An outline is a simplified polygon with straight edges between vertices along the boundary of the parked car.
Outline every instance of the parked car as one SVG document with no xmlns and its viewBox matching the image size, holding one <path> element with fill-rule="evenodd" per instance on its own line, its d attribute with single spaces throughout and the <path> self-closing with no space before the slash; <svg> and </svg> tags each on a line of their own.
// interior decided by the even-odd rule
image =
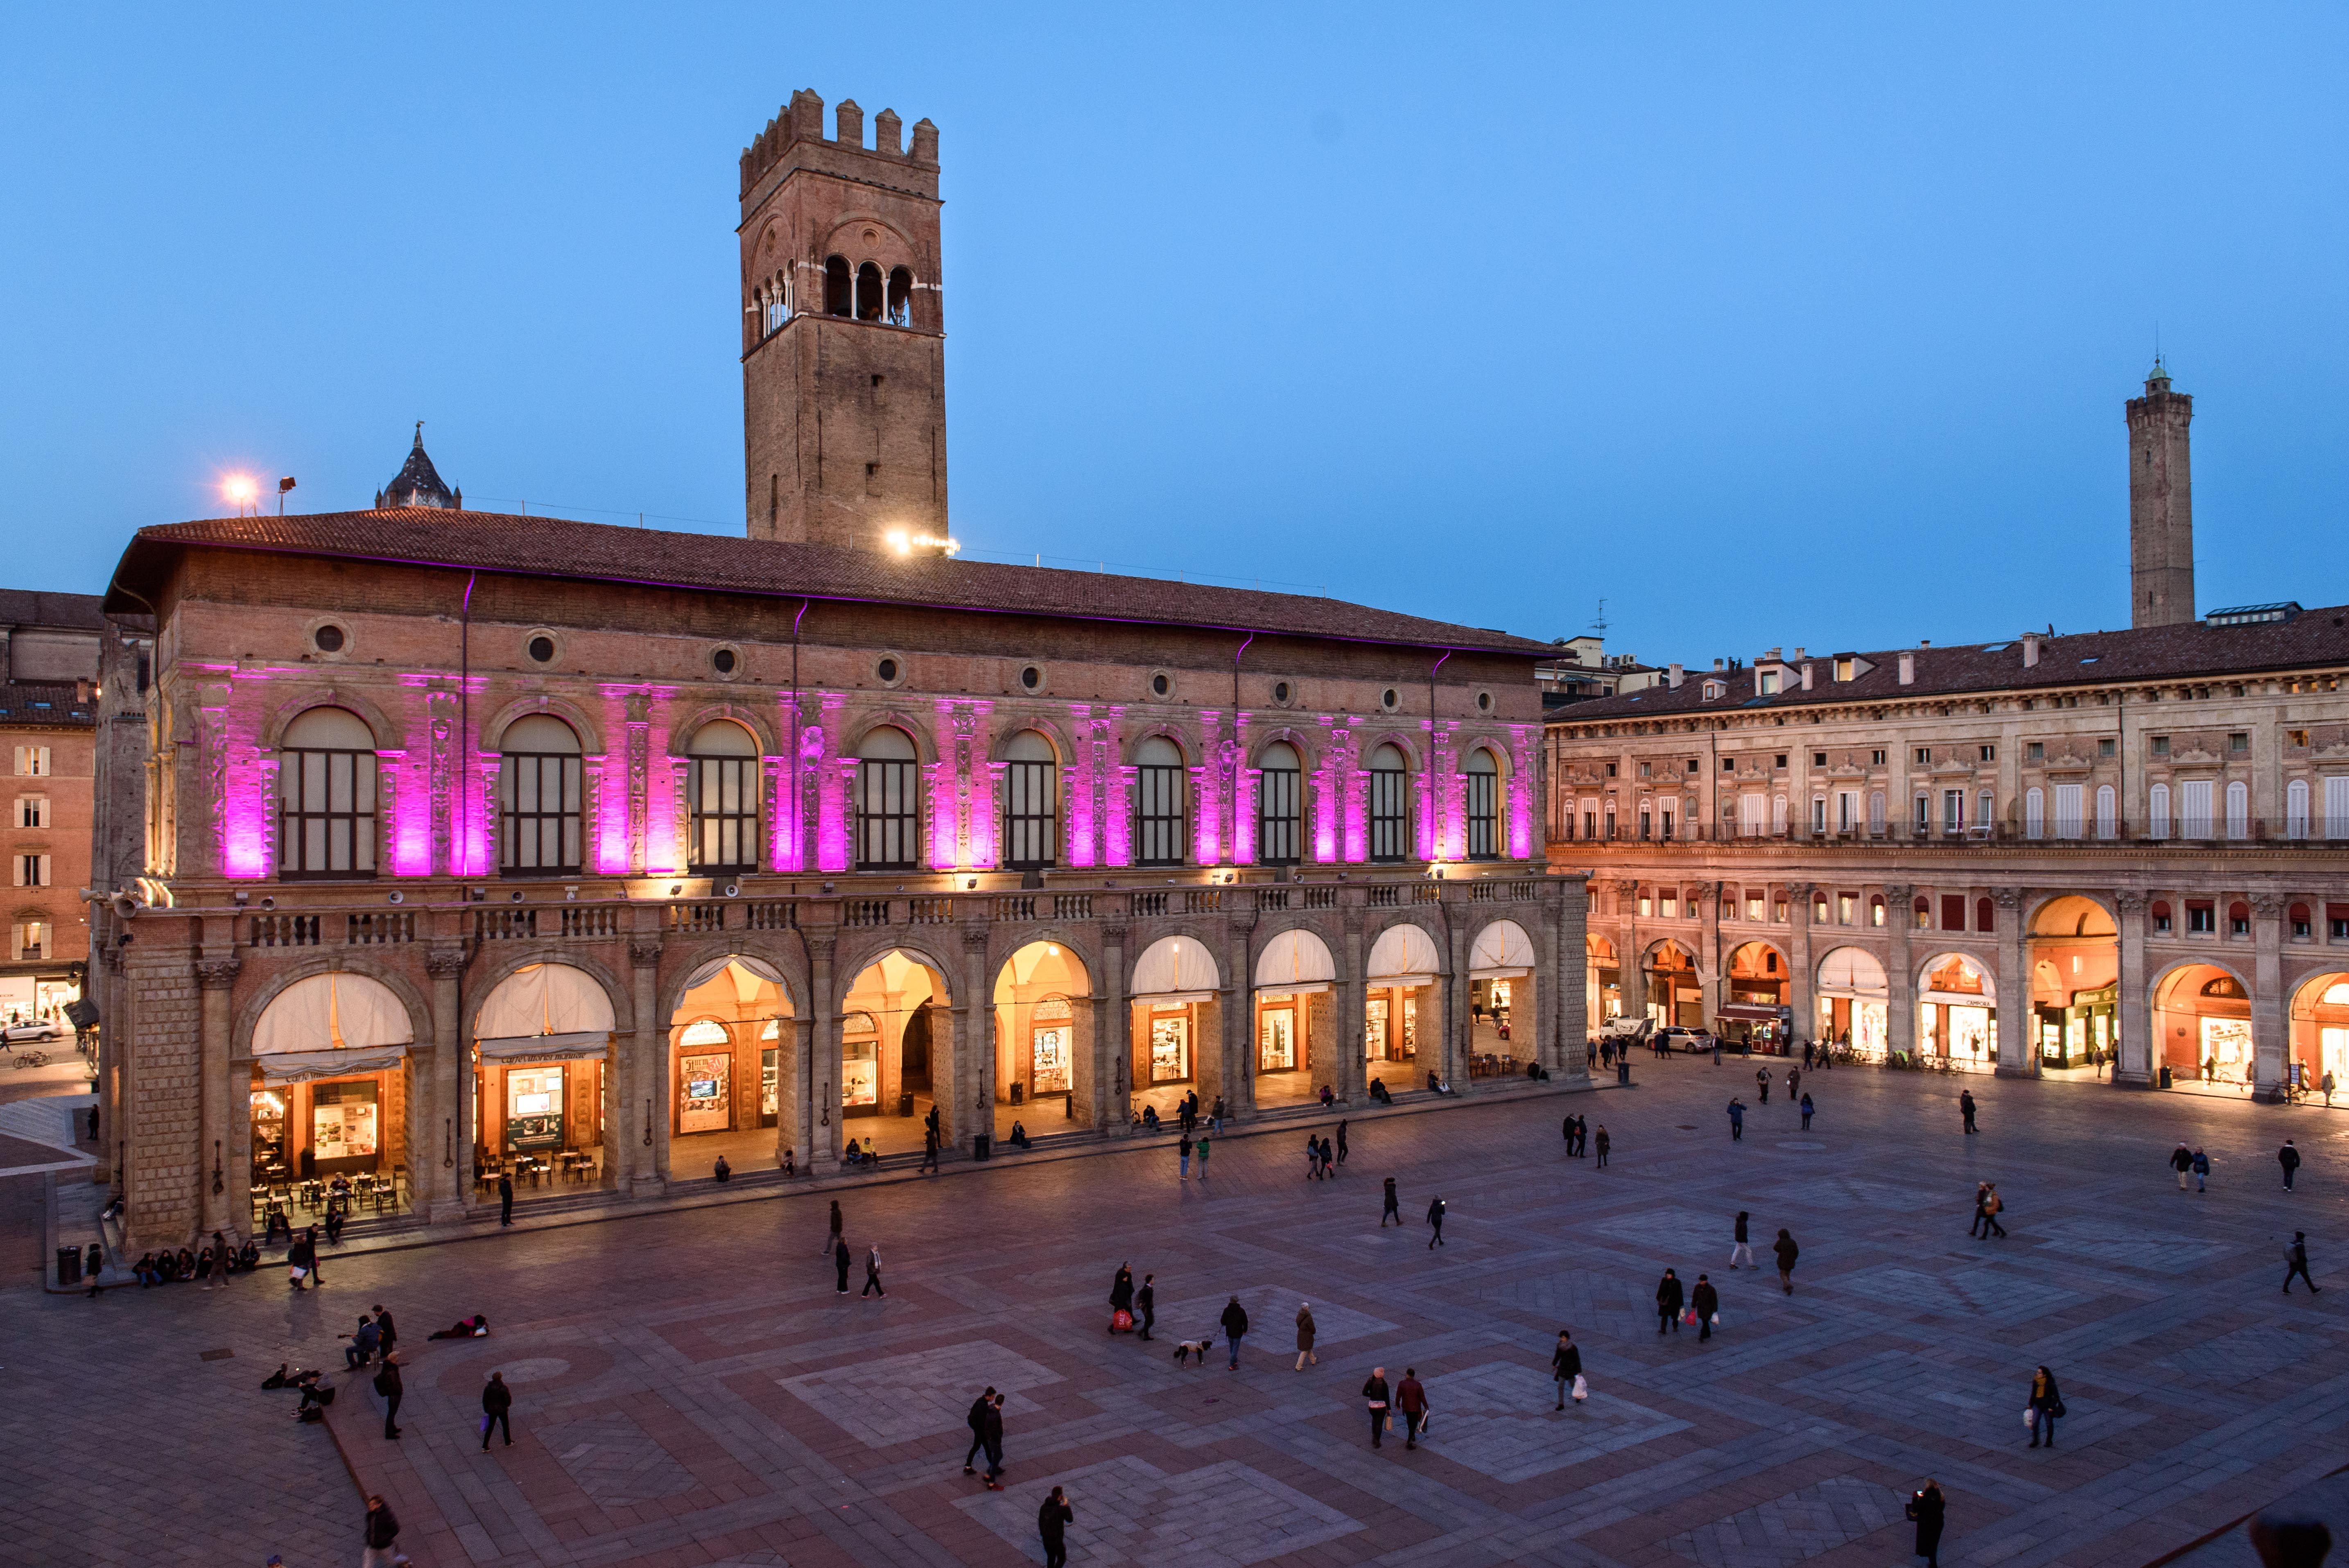
<svg viewBox="0 0 2349 1568">
<path fill-rule="evenodd" d="M 1690 1054 L 1709 1054 L 1713 1048 L 1713 1037 L 1704 1029 L 1682 1026 L 1671 1026 L 1659 1031 L 1658 1040 L 1666 1050 L 1678 1050 Z"/>
<path fill-rule="evenodd" d="M 19 1043 L 54 1040 L 65 1037 L 67 1030 L 63 1025 L 54 1021 L 40 1021 L 9 1026 L 0 1029 L 0 1040 L 11 1045 Z"/>
</svg>

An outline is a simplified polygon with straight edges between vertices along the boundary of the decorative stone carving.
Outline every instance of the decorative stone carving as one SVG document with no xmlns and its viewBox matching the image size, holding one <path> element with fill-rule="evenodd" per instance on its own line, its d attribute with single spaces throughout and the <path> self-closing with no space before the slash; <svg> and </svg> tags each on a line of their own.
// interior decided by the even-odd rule
<svg viewBox="0 0 2349 1568">
<path fill-rule="evenodd" d="M 201 987 L 209 990 L 224 990 L 233 985 L 242 969 L 242 960 L 234 956 L 201 960 L 194 965 Z"/>
<path fill-rule="evenodd" d="M 2130 890 L 2121 890 L 2111 894 L 2116 911 L 2125 917 L 2134 917 L 2144 913 L 2147 901 L 2147 894 Z"/>
<path fill-rule="evenodd" d="M 639 968 L 657 966 L 664 949 L 659 940 L 635 939 L 629 943 L 628 952 L 631 964 Z"/>
<path fill-rule="evenodd" d="M 1991 895 L 1998 910 L 2010 916 L 2019 910 L 2023 901 L 2023 892 L 2019 889 L 2009 887 L 2002 887 L 1992 890 Z"/>
<path fill-rule="evenodd" d="M 2280 896 L 2271 893 L 2255 893 L 2250 897 L 2249 902 L 2254 914 L 2261 920 L 2272 920 L 2281 915 L 2284 907 L 2284 902 Z"/>
<path fill-rule="evenodd" d="M 428 950 L 425 959 L 426 969 L 429 975 L 437 980 L 456 978 L 463 973 L 468 962 L 468 955 L 461 947 L 435 946 Z"/>
</svg>

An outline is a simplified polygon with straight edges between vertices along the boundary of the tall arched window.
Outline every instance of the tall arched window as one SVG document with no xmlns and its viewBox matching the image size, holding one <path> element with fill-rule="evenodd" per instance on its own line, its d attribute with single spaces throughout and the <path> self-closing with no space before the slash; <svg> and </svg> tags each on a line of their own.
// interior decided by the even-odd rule
<svg viewBox="0 0 2349 1568">
<path fill-rule="evenodd" d="M 2043 838 L 2044 830 L 2044 794 L 2039 787 L 2033 787 L 2026 791 L 2024 804 L 2024 830 L 2026 838 L 2035 840 Z"/>
<path fill-rule="evenodd" d="M 2148 791 L 2148 834 L 2158 840 L 2169 838 L 2171 828 L 2170 788 L 2166 784 L 2154 784 Z"/>
<path fill-rule="evenodd" d="M 1184 757 L 1177 746 L 1161 735 L 1145 738 L 1136 750 L 1136 782 L 1134 855 L 1136 864 L 1147 866 L 1180 865 L 1185 861 Z"/>
<path fill-rule="evenodd" d="M 855 315 L 857 320 L 877 322 L 882 319 L 885 290 L 883 276 L 878 265 L 869 261 L 858 266 L 855 278 Z"/>
<path fill-rule="evenodd" d="M 849 264 L 843 257 L 834 255 L 828 258 L 825 263 L 825 310 L 828 315 L 837 317 L 853 317 L 854 307 L 853 276 Z"/>
<path fill-rule="evenodd" d="M 856 776 L 856 864 L 858 870 L 907 870 L 916 866 L 918 849 L 918 807 L 916 750 L 911 738 L 901 729 L 885 726 L 870 732 L 859 746 Z"/>
<path fill-rule="evenodd" d="M 1465 770 L 1466 803 L 1467 857 L 1472 860 L 1497 859 L 1500 852 L 1499 813 L 1499 768 L 1492 751 L 1480 747 L 1471 752 Z M 1784 799 L 1778 803 L 1783 828 Z"/>
<path fill-rule="evenodd" d="M 720 720 L 703 725 L 694 735 L 688 748 L 688 799 L 690 809 L 690 865 L 700 872 L 757 870 L 761 775 L 758 744 L 740 724 Z"/>
<path fill-rule="evenodd" d="M 2113 839 L 2117 834 L 2116 791 L 2111 785 L 2098 786 L 2095 801 L 2096 836 L 2100 839 Z"/>
<path fill-rule="evenodd" d="M 507 874 L 566 873 L 579 871 L 582 861 L 581 790 L 582 762 L 579 738 L 567 724 L 549 715 L 533 714 L 515 720 L 502 736 L 500 866 Z"/>
<path fill-rule="evenodd" d="M 2250 834 L 2248 785 L 2240 780 L 2229 782 L 2225 793 L 2226 824 L 2227 837 L 2231 840 L 2247 839 Z"/>
<path fill-rule="evenodd" d="M 768 335 L 778 330 L 788 322 L 792 313 L 792 293 L 789 270 L 778 273 L 764 290 L 764 307 L 763 328 Z"/>
<path fill-rule="evenodd" d="M 366 877 L 375 874 L 377 757 L 371 730 L 356 716 L 341 708 L 317 707 L 301 714 L 287 727 L 280 745 L 279 796 L 280 805 L 279 875 L 285 880 Z"/>
<path fill-rule="evenodd" d="M 1871 836 L 1880 838 L 1884 836 L 1887 829 L 1887 797 L 1883 790 L 1871 791 L 1868 803 L 1868 826 Z"/>
<path fill-rule="evenodd" d="M 1014 736 L 1005 749 L 1004 792 L 1004 865 L 1021 870 L 1046 868 L 1054 865 L 1057 839 L 1057 752 L 1050 740 L 1037 731 L 1028 730 Z"/>
<path fill-rule="evenodd" d="M 1379 745 L 1369 758 L 1369 797 L 1370 857 L 1374 862 L 1399 862 L 1410 858 L 1413 847 L 1408 817 L 1409 789 L 1407 758 L 1399 748 L 1391 742 Z"/>
<path fill-rule="evenodd" d="M 2286 833 L 2288 838 L 2300 840 L 2309 837 L 2311 805 L 2311 790 L 2306 779 L 2293 779 L 2288 784 L 2286 793 Z"/>
<path fill-rule="evenodd" d="M 1258 863 L 1269 865 L 1294 865 L 1301 859 L 1301 765 L 1297 752 L 1287 742 L 1273 742 L 1261 755 L 1258 793 Z"/>
<path fill-rule="evenodd" d="M 889 325 L 909 328 L 914 325 L 911 300 L 914 284 L 910 269 L 901 266 L 892 270 L 888 276 L 885 319 Z"/>
</svg>

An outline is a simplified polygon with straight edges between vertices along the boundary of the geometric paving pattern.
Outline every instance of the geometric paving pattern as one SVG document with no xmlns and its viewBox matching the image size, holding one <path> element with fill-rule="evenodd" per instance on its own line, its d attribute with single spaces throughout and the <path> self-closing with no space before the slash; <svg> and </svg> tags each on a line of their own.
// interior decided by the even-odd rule
<svg viewBox="0 0 2349 1568">
<path fill-rule="evenodd" d="M 1989 1449 L 2027 1443 L 2030 1434 L 2021 1418 L 2027 1401 L 2028 1377 L 1951 1366 L 1907 1352 L 1889 1351 L 1812 1375 L 1785 1386 L 1786 1393 L 1835 1403 L 1885 1418 L 1901 1430 L 1919 1431 Z M 2066 1392 L 2059 1436 L 2064 1442 L 2094 1443 L 2154 1417 L 2144 1410 L 2117 1410 L 2093 1398 Z"/>
<path fill-rule="evenodd" d="M 1692 1284 L 1699 1268 L 1726 1267 L 1733 1246 L 1733 1220 L 1718 1212 L 1700 1212 L 1687 1208 L 1672 1207 L 1639 1211 L 1609 1219 L 1591 1227 L 1596 1233 L 1631 1245 L 1626 1248 L 1656 1257 L 1659 1276 L 1663 1266 L 1673 1266 L 1684 1281 Z M 1757 1236 L 1757 1262 L 1768 1255 Z"/>
<path fill-rule="evenodd" d="M 1225 1461 L 1172 1474 L 1130 1455 L 1046 1477 L 995 1493 L 958 1500 L 956 1507 L 1039 1563 L 1044 1561 L 1037 1524 L 1038 1510 L 1054 1484 L 1062 1486 L 1074 1517 L 1066 1533 L 1072 1561 L 1092 1564 L 1136 1564 L 1140 1568 L 1213 1568 L 1218 1564 L 1249 1564 L 1306 1550 L 1365 1529 L 1359 1522 L 1242 1463 Z"/>
<path fill-rule="evenodd" d="M 625 1415 L 554 1424 L 538 1435 L 574 1482 L 599 1504 L 624 1505 L 659 1500 L 689 1491 L 696 1482 L 684 1467 Z"/>
<path fill-rule="evenodd" d="M 1006 1396 L 1006 1418 L 1040 1409 L 1018 1392 L 1061 1381 L 1059 1375 L 992 1342 L 980 1340 L 776 1379 L 780 1386 L 875 1449 L 943 1433 L 968 1433 L 968 1410 L 988 1385 Z"/>
<path fill-rule="evenodd" d="M 1705 1568 L 1772 1568 L 1796 1563 L 1904 1521 L 1907 1498 L 1880 1485 L 1850 1476 L 1839 1476 L 1764 1502 L 1667 1542 L 1672 1552 Z"/>
<path fill-rule="evenodd" d="M 2020 1324 L 2083 1302 L 2085 1297 L 2037 1278 L 2001 1269 L 1987 1261 L 1944 1274 L 1930 1274 L 1898 1265 L 1878 1265 L 1831 1279 L 1831 1288 L 1918 1312 L 1966 1319 L 1983 1319 L 2004 1325 Z"/>
<path fill-rule="evenodd" d="M 2061 1255 L 2166 1271 L 2198 1267 L 2234 1249 L 2231 1243 L 2186 1236 L 2141 1225 L 2127 1224 L 2102 1214 L 2081 1214 L 2033 1224 L 2032 1233 L 2040 1238 L 2035 1250 L 2058 1252 Z"/>
<path fill-rule="evenodd" d="M 1566 1415 L 1554 1415 L 1557 1387 L 1547 1368 L 1524 1362 L 1494 1362 L 1423 1380 L 1428 1394 L 1428 1430 L 1421 1446 L 1497 1480 L 1511 1485 L 1687 1429 L 1690 1424 L 1593 1388 L 1587 1401 L 1570 1404 Z"/>
<path fill-rule="evenodd" d="M 1192 1338 L 1212 1333 L 1220 1350 L 1223 1342 L 1220 1320 L 1232 1295 L 1237 1294 L 1250 1324 L 1243 1343 L 1243 1359 L 1254 1353 L 1295 1357 L 1298 1306 L 1309 1304 L 1315 1326 L 1315 1355 L 1324 1357 L 1330 1345 L 1391 1333 L 1395 1325 L 1290 1285 L 1257 1284 L 1157 1305 L 1153 1340 Z"/>
</svg>

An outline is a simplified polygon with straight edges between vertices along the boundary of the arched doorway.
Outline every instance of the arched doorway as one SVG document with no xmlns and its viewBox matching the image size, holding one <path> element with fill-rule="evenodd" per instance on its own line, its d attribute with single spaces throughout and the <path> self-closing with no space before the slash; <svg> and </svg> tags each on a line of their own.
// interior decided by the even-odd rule
<svg viewBox="0 0 2349 1568">
<path fill-rule="evenodd" d="M 1965 954 L 1947 953 L 1925 960 L 1919 986 L 1920 1021 L 1917 1040 L 1920 1054 L 1985 1066 L 1997 1058 L 1997 997 L 1994 979 L 1983 961 Z"/>
<path fill-rule="evenodd" d="M 1395 1079 L 1406 1087 L 1417 1072 L 1423 1029 L 1435 1019 L 1442 960 L 1433 940 L 1418 924 L 1406 921 L 1390 926 L 1374 940 L 1367 960 L 1364 1030 L 1366 1076 Z"/>
<path fill-rule="evenodd" d="M 1133 1115 L 1152 1108 L 1161 1119 L 1173 1119 L 1181 1101 L 1195 1092 L 1203 1117 L 1225 1092 L 1219 971 L 1207 944 L 1189 936 L 1168 936 L 1154 941 L 1136 959 L 1128 986 Z"/>
<path fill-rule="evenodd" d="M 1789 1037 L 1791 1020 L 1788 1004 L 1791 973 L 1785 955 L 1773 944 L 1751 941 L 1732 950 L 1726 966 L 1725 998 L 1714 1011 L 1719 1031 L 1725 1039 L 1743 1042 L 1751 1049 L 1784 1052 Z"/>
<path fill-rule="evenodd" d="M 951 1005 L 944 974 L 925 954 L 893 947 L 869 961 L 852 981 L 841 1002 L 841 1068 L 837 1092 L 843 1136 L 882 1153 L 920 1150 L 935 1098 L 923 1085 L 950 1080 L 941 1069 L 939 1045 L 948 1027 L 930 1015 Z M 941 1113 L 942 1142 L 960 1135 Z M 907 1080 L 907 1036 L 913 1036 L 914 1076 Z"/>
<path fill-rule="evenodd" d="M 735 1170 L 751 1170 L 779 1163 L 781 1149 L 799 1140 L 783 1137 L 782 1088 L 797 1050 L 792 1007 L 776 970 L 761 959 L 738 954 L 709 960 L 688 977 L 669 1023 L 670 1170 L 678 1177 L 707 1176 L 721 1154 Z"/>
<path fill-rule="evenodd" d="M 999 1136 L 1009 1138 L 1016 1121 L 1030 1135 L 1094 1123 L 1092 987 L 1087 968 L 1072 951 L 1057 941 L 1030 942 L 1014 952 L 999 970 L 993 986 Z"/>
<path fill-rule="evenodd" d="M 1873 954 L 1860 947 L 1847 946 L 1832 949 L 1820 963 L 1816 979 L 1817 1037 L 1823 1042 L 1848 1048 L 1863 1057 L 1881 1058 L 1887 1050 L 1889 1026 L 1889 986 L 1885 968 Z"/>
<path fill-rule="evenodd" d="M 502 1173 L 512 1178 L 518 1199 L 610 1180 L 618 1167 L 608 1146 L 608 1088 L 615 1014 L 610 996 L 596 976 L 570 964 L 540 963 L 523 965 L 498 982 L 481 1004 L 473 1026 L 474 1088 L 471 1135 L 478 1189 L 484 1189 Z"/>
<path fill-rule="evenodd" d="M 1619 958 L 1614 944 L 1603 936 L 1589 933 L 1586 937 L 1587 959 L 1586 987 L 1586 1029 L 1594 1038 L 1605 1018 L 1621 1016 L 1624 1012 Z"/>
<path fill-rule="evenodd" d="M 399 1211 L 410 1202 L 409 1109 L 414 1088 L 406 1056 L 414 1037 L 409 1010 L 397 994 L 379 980 L 347 972 L 331 972 L 295 980 L 270 1000 L 255 1024 L 251 1042 L 249 1191 L 256 1222 L 276 1202 L 293 1223 L 323 1222 L 328 1202 L 343 1202 L 347 1212 Z M 334 1190 L 337 1178 L 351 1189 L 347 1196 Z"/>
<path fill-rule="evenodd" d="M 1312 1100 L 1324 1083 L 1336 1091 L 1346 1083 L 1337 1056 L 1334 962 L 1325 943 L 1310 930 L 1294 929 L 1275 934 L 1266 944 L 1256 963 L 1254 995 L 1254 1102 L 1260 1107 Z"/>
<path fill-rule="evenodd" d="M 1703 994 L 1693 953 L 1678 942 L 1667 939 L 1652 944 L 1643 964 L 1643 1015 L 1658 1025 L 1696 1028 L 1704 1025 Z"/>
<path fill-rule="evenodd" d="M 2029 1069 L 2020 1051 L 2035 1047 L 2042 1068 L 2059 1069 L 2087 1066 L 2094 1059 L 2113 1059 L 2118 1046 L 2117 985 L 2119 948 L 2113 916 L 2096 901 L 2081 895 L 2063 895 L 2045 903 L 2033 916 L 2028 944 L 2032 984 L 2029 1004 L 2033 1043 L 2019 1043 L 2018 1064 Z"/>
<path fill-rule="evenodd" d="M 2332 1096 L 2349 1092 L 2349 973 L 2331 972 L 2310 977 L 2296 988 L 2290 1011 L 2289 1050 L 2291 1063 L 2299 1065 L 2304 1083 L 2322 1093 L 2324 1078 L 2330 1074 L 2334 1087 L 2325 1102 L 2332 1103 Z"/>
<path fill-rule="evenodd" d="M 2251 1016 L 2251 993 L 2240 975 L 2209 963 L 2181 965 L 2159 978 L 2154 985 L 2152 1021 L 2163 1048 L 2156 1066 L 2168 1065 L 2175 1078 L 2220 1084 L 2248 1086 L 2257 1082 L 2257 1064 Z"/>
<path fill-rule="evenodd" d="M 1470 943 L 1469 1005 L 1471 1026 L 1470 1077 L 1521 1077 L 1535 1057 L 1537 1044 L 1536 951 L 1529 934 L 1515 921 L 1497 918 L 1478 930 Z"/>
</svg>

